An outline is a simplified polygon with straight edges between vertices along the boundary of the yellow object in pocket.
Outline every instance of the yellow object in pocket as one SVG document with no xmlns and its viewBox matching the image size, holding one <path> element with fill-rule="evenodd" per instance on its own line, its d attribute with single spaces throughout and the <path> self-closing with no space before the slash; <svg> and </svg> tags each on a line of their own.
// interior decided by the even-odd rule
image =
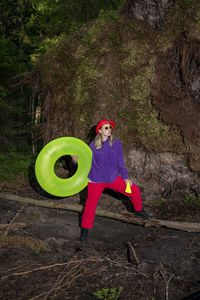
<svg viewBox="0 0 200 300">
<path fill-rule="evenodd" d="M 126 186 L 125 193 L 132 193 L 130 185 L 130 182 L 128 182 Z"/>
</svg>

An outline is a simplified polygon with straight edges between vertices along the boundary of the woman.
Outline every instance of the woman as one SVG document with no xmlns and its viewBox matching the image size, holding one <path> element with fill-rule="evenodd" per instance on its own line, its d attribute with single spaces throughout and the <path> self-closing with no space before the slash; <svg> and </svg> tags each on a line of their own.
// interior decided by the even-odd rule
<svg viewBox="0 0 200 300">
<path fill-rule="evenodd" d="M 128 178 L 128 173 L 124 163 L 122 147 L 120 141 L 116 138 L 114 138 L 112 131 L 115 126 L 115 122 L 104 119 L 98 122 L 96 128 L 96 134 L 95 140 L 90 143 L 90 147 L 93 153 L 92 166 L 88 176 L 89 180 L 88 187 L 88 195 L 82 218 L 81 227 L 81 231 L 80 242 L 87 242 L 87 237 L 88 229 L 93 227 L 95 212 L 98 201 L 104 189 L 109 188 L 117 191 L 130 197 L 132 203 L 137 217 L 142 217 L 146 219 L 151 219 L 152 217 L 147 214 L 142 207 L 142 201 L 139 188 Z M 131 194 L 125 193 L 126 186 L 129 181 L 131 188 Z M 73 156 L 73 160 L 77 162 L 78 156 Z"/>
</svg>

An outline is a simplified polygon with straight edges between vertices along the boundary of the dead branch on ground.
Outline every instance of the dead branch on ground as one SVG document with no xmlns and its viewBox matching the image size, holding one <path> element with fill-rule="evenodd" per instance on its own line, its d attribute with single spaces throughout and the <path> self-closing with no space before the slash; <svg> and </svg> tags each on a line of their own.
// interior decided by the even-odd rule
<svg viewBox="0 0 200 300">
<path fill-rule="evenodd" d="M 161 220 L 151 219 L 153 220 L 146 220 L 134 217 L 134 215 L 130 213 L 123 213 L 121 214 L 102 210 L 97 208 L 96 213 L 97 217 L 98 216 L 119 220 L 124 222 L 131 223 L 145 226 L 147 227 L 152 226 L 157 227 L 161 226 L 171 228 L 178 230 L 186 231 L 191 232 L 200 232 L 200 223 L 181 222 L 177 221 Z M 43 207 L 58 209 L 80 212 L 84 209 L 83 208 L 82 205 L 75 204 L 75 205 L 70 204 L 58 203 L 51 201 L 37 200 L 25 197 L 22 197 L 2 192 L 1 194 L 0 192 L 0 198 L 13 201 L 16 201 L 28 204 L 35 205 Z"/>
<path fill-rule="evenodd" d="M 46 265 L 40 266 L 30 269 L 23 271 L 13 272 L 13 267 L 10 272 L 7 268 L 6 272 L 7 274 L 4 273 L 0 281 L 8 281 L 12 277 L 18 277 L 31 276 L 35 272 L 44 272 L 46 275 L 48 271 L 49 272 L 54 273 L 57 279 L 52 283 L 50 283 L 50 289 L 49 284 L 45 286 L 43 291 L 40 291 L 40 294 L 35 294 L 39 291 L 36 290 L 34 296 L 28 300 L 46 299 L 55 293 L 58 296 L 65 292 L 74 285 L 82 277 L 87 276 L 90 278 L 92 278 L 104 275 L 103 277 L 105 278 L 104 272 L 109 272 L 110 268 L 110 265 L 114 265 L 117 270 L 115 270 L 114 276 L 118 276 L 119 273 L 118 270 L 132 278 L 133 274 L 135 275 L 140 274 L 147 278 L 148 276 L 136 269 L 127 262 L 119 262 L 118 256 L 114 259 L 107 256 L 97 254 L 97 255 L 92 254 L 88 256 L 86 255 L 79 257 L 75 256 L 67 261 L 62 263 L 55 263 L 50 265 Z M 21 270 L 24 270 L 24 266 L 21 265 Z"/>
<path fill-rule="evenodd" d="M 27 225 L 24 223 L 14 223 L 10 224 L 11 223 L 7 224 L 0 224 L 0 229 L 2 230 L 6 230 L 9 226 L 9 230 L 18 230 L 22 228 L 25 228 Z"/>
<path fill-rule="evenodd" d="M 11 225 L 19 215 L 22 210 L 23 210 L 24 206 L 22 206 L 16 213 L 12 219 L 9 223 L 9 225 Z M 10 227 L 8 226 L 4 234 L 5 235 L 7 235 L 10 229 Z"/>
<path fill-rule="evenodd" d="M 131 243 L 129 242 L 128 241 L 128 246 L 130 250 L 130 251 L 135 259 L 136 263 L 139 264 L 140 262 L 140 261 L 137 256 L 136 253 L 135 249 Z"/>
</svg>

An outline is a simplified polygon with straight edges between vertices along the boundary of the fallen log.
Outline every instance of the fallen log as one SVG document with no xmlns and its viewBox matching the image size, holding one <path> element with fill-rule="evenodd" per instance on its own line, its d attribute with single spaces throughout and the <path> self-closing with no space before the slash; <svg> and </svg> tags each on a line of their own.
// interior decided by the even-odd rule
<svg viewBox="0 0 200 300">
<path fill-rule="evenodd" d="M 154 219 L 150 220 L 146 220 L 134 217 L 134 214 L 128 213 L 118 213 L 107 211 L 102 210 L 97 208 L 95 216 L 99 216 L 118 220 L 129 223 L 131 223 L 145 226 L 146 227 L 154 226 L 159 227 L 161 226 L 183 231 L 192 232 L 200 232 L 200 223 L 182 222 L 176 221 L 162 220 Z M 45 200 L 38 200 L 26 197 L 23 197 L 7 193 L 0 192 L 0 198 L 12 201 L 16 201 L 28 204 L 33 205 L 49 208 L 66 210 L 80 212 L 83 210 L 83 206 L 78 204 L 73 205 L 71 204 L 58 203 L 53 201 Z"/>
</svg>

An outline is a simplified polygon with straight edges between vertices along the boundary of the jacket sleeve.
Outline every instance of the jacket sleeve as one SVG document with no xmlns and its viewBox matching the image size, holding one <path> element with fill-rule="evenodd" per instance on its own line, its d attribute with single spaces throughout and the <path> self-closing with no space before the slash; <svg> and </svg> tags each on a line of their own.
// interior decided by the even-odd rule
<svg viewBox="0 0 200 300">
<path fill-rule="evenodd" d="M 128 172 L 126 167 L 125 166 L 123 155 L 123 152 L 121 143 L 120 143 L 118 139 L 118 144 L 117 159 L 117 163 L 119 172 L 121 175 L 123 179 L 128 179 Z"/>
</svg>

